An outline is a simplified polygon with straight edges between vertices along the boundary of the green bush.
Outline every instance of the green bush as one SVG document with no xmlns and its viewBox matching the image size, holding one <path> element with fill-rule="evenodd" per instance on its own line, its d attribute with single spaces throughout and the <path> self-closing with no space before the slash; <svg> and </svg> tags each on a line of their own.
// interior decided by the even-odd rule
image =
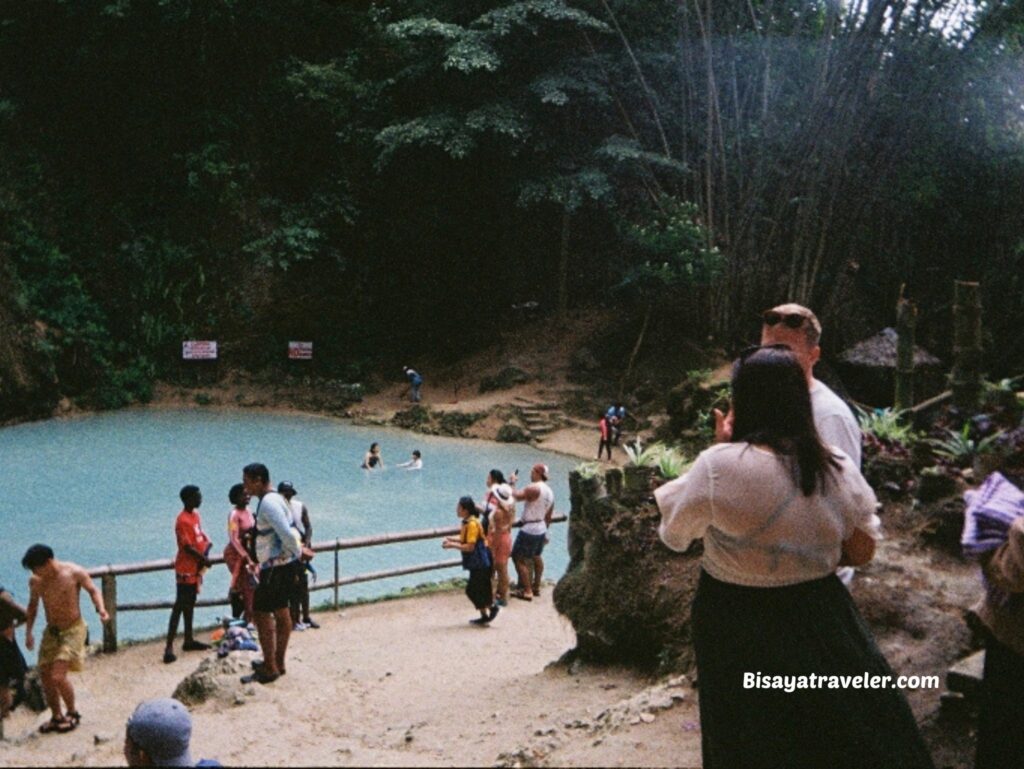
<svg viewBox="0 0 1024 769">
<path fill-rule="evenodd" d="M 416 405 L 402 411 L 397 412 L 391 422 L 396 426 L 406 429 L 415 429 L 429 423 L 431 419 L 429 409 L 420 405 Z"/>
<path fill-rule="evenodd" d="M 439 422 L 441 432 L 445 434 L 462 435 L 466 429 L 480 419 L 481 414 L 475 413 L 446 412 L 441 415 Z"/>
<path fill-rule="evenodd" d="M 510 443 L 525 443 L 529 441 L 530 437 L 526 431 L 521 426 L 513 424 L 505 424 L 498 431 L 496 441 Z"/>
<path fill-rule="evenodd" d="M 530 381 L 530 376 L 524 371 L 516 367 L 506 367 L 495 374 L 482 379 L 479 386 L 479 392 L 482 393 L 512 388 L 517 385 Z"/>
</svg>

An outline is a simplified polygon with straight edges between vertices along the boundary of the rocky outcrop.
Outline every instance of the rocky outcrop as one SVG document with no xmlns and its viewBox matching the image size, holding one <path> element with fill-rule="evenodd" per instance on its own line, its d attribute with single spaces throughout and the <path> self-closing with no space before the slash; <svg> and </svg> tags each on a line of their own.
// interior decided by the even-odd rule
<svg viewBox="0 0 1024 769">
<path fill-rule="evenodd" d="M 603 477 L 583 478 L 577 471 L 570 475 L 571 507 L 568 536 L 570 561 L 566 574 L 556 585 L 553 596 L 556 609 L 573 623 L 578 645 L 570 654 L 591 661 L 624 663 L 651 670 L 686 671 L 693 666 L 690 609 L 699 574 L 699 553 L 677 554 L 663 545 L 657 534 L 660 515 L 647 490 L 633 490 L 623 483 L 621 470 L 612 469 Z"/>
<path fill-rule="evenodd" d="M 257 656 L 257 652 L 245 651 L 235 651 L 222 658 L 211 656 L 203 660 L 195 670 L 180 682 L 173 693 L 173 697 L 188 706 L 195 706 L 212 699 L 224 705 L 244 705 L 246 698 L 255 695 L 255 685 L 241 683 L 241 677 L 252 672 L 251 663 Z"/>
</svg>

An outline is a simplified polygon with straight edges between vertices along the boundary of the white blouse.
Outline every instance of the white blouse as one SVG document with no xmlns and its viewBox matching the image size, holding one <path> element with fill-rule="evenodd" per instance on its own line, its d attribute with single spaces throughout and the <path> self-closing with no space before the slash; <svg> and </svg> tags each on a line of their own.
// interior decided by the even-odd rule
<svg viewBox="0 0 1024 769">
<path fill-rule="evenodd" d="M 658 488 L 654 493 L 663 518 L 658 532 L 663 542 L 674 551 L 686 551 L 694 539 L 704 537 L 703 569 L 718 580 L 746 586 L 765 587 L 788 585 L 823 577 L 835 571 L 841 558 L 841 545 L 857 528 L 877 539 L 881 538 L 876 495 L 849 457 L 838 448 L 830 447 L 841 466 L 828 474 L 824 487 L 805 497 L 797 484 L 791 459 L 744 442 L 718 444 L 702 452 L 690 470 L 683 476 Z"/>
</svg>

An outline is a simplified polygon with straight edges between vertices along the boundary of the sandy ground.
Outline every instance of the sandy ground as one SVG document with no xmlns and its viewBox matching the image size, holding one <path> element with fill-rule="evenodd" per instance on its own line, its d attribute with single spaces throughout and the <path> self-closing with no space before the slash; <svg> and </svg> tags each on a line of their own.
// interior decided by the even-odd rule
<svg viewBox="0 0 1024 769">
<path fill-rule="evenodd" d="M 323 628 L 293 635 L 287 675 L 270 686 L 242 685 L 234 674 L 217 678 L 223 687 L 214 698 L 194 707 L 193 758 L 215 758 L 228 765 L 437 766 L 445 765 L 700 766 L 699 732 L 695 693 L 683 678 L 667 686 L 619 669 L 548 665 L 574 645 L 574 630 L 552 609 L 550 587 L 532 603 L 514 601 L 488 629 L 470 626 L 473 609 L 460 591 L 405 599 L 317 614 Z M 167 695 L 210 654 L 180 654 L 177 664 L 160 664 L 161 643 L 148 643 L 89 659 L 86 671 L 74 677 L 84 723 L 68 735 L 40 735 L 35 731 L 47 716 L 18 709 L 6 723 L 6 741 L 0 744 L 0 765 L 123 765 L 122 746 L 125 720 L 140 700 Z M 243 668 L 250 654 L 238 653 L 237 666 Z"/>
</svg>

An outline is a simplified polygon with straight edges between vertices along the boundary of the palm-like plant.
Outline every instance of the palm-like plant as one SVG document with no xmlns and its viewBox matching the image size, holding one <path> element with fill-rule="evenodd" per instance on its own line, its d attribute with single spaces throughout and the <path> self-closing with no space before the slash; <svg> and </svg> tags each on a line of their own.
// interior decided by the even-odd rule
<svg viewBox="0 0 1024 769">
<path fill-rule="evenodd" d="M 657 463 L 658 472 L 665 480 L 673 480 L 683 474 L 687 464 L 687 457 L 677 450 L 672 448 L 665 448 L 658 458 Z"/>
<path fill-rule="evenodd" d="M 1003 430 L 981 439 L 975 439 L 970 436 L 970 424 L 965 424 L 960 431 L 946 430 L 946 438 L 929 440 L 935 454 L 958 466 L 963 467 L 969 465 L 976 457 L 992 453 L 998 450 L 998 441 L 1003 435 Z"/>
<path fill-rule="evenodd" d="M 625 444 L 624 449 L 631 464 L 638 467 L 653 467 L 657 465 L 659 458 L 666 448 L 661 444 L 655 443 L 645 448 L 638 437 L 633 444 Z"/>
</svg>

